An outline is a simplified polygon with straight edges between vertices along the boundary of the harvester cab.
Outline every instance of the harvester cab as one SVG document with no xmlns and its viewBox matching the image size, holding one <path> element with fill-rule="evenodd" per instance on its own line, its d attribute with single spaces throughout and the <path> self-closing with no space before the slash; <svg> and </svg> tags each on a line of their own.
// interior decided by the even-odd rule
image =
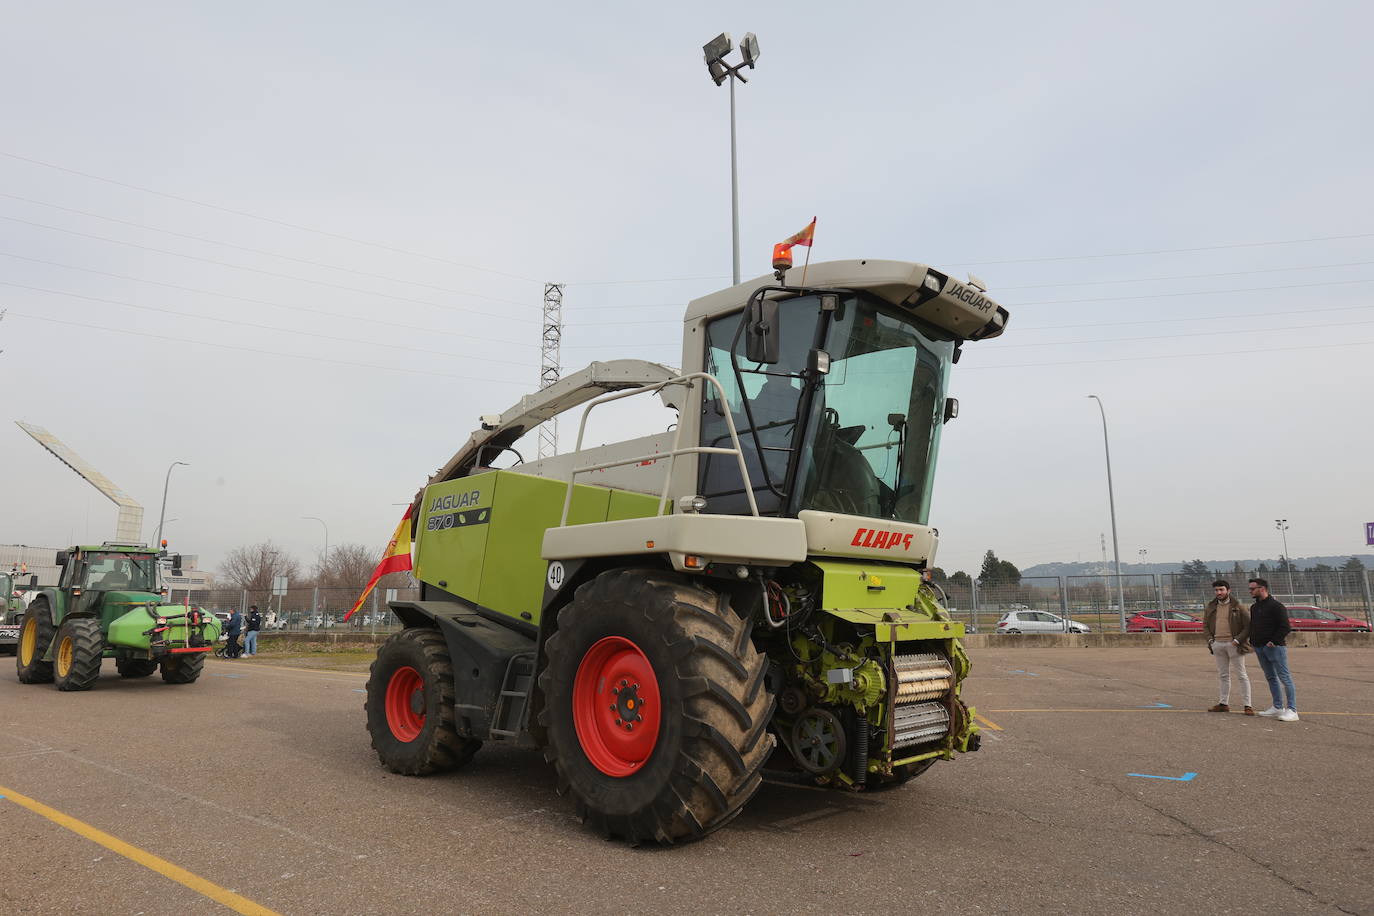
<svg viewBox="0 0 1374 916">
<path fill-rule="evenodd" d="M 368 688 L 368 725 L 381 761 L 396 772 L 421 774 L 462 765 L 486 740 L 541 748 L 586 821 L 606 835 L 665 844 L 700 837 L 733 818 L 765 777 L 850 790 L 899 786 L 941 759 L 978 748 L 979 731 L 959 692 L 969 666 L 959 642 L 963 627 L 949 618 L 928 578 L 939 536 L 928 519 L 941 429 L 958 411 L 946 390 L 963 344 L 1002 334 L 1009 316 L 981 288 L 919 264 L 865 260 L 810 265 L 808 285 L 787 283 L 787 270 L 692 301 L 684 318 L 682 370 L 636 360 L 596 363 L 489 417 L 418 495 L 411 513 L 421 600 L 391 604 L 407 628 L 380 647 Z M 679 415 L 670 431 L 584 451 L 587 414 L 603 403 L 654 394 Z M 543 421 L 582 406 L 576 450 L 494 471 L 490 461 Z"/>
<path fill-rule="evenodd" d="M 56 561 L 61 570 L 57 587 L 37 589 L 22 618 L 17 655 L 18 678 L 23 683 L 54 683 L 60 690 L 88 690 L 98 678 L 103 658 L 113 658 L 120 677 L 145 677 L 160 669 L 164 681 L 176 684 L 193 683 L 201 674 L 205 653 L 211 651 L 220 631 L 217 619 L 187 606 L 169 605 L 159 579 L 159 553 L 142 545 L 107 542 L 98 546 L 80 546 L 58 552 Z"/>
</svg>

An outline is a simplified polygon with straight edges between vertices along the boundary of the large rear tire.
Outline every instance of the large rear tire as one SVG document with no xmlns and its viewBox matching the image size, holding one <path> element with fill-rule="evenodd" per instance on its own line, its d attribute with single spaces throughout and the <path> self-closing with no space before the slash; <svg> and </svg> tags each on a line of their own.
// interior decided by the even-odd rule
<svg viewBox="0 0 1374 916">
<path fill-rule="evenodd" d="M 140 678 L 150 676 L 158 669 L 158 661 L 153 659 L 116 658 L 116 670 L 121 678 Z"/>
<path fill-rule="evenodd" d="M 54 633 L 50 610 L 46 599 L 35 599 L 26 611 L 21 625 L 20 638 L 16 653 L 17 675 L 20 682 L 26 684 L 51 683 L 53 679 L 53 664 L 42 660 L 52 641 Z"/>
<path fill-rule="evenodd" d="M 409 628 L 391 636 L 379 649 L 367 682 L 365 708 L 372 745 L 383 765 L 397 774 L 419 776 L 456 769 L 470 761 L 483 742 L 459 734 L 456 723 L 454 670 L 445 639 L 436 629 Z"/>
<path fill-rule="evenodd" d="M 165 656 L 160 662 L 162 680 L 169 684 L 188 684 L 193 683 L 202 675 L 205 659 L 205 653 L 185 653 Z"/>
<path fill-rule="evenodd" d="M 559 613 L 558 630 L 546 643 L 548 663 L 539 680 L 546 701 L 540 717 L 547 734 L 546 758 L 556 766 L 560 792 L 571 792 L 583 822 L 607 837 L 667 844 L 698 839 L 732 820 L 761 784 L 761 770 L 775 743 L 767 728 L 775 701 L 764 685 L 766 659 L 751 643 L 752 624 L 734 612 L 727 597 L 670 572 L 651 570 L 612 570 L 579 587 L 573 601 Z"/>
<path fill-rule="evenodd" d="M 104 643 L 99 620 L 87 618 L 67 618 L 57 631 L 53 667 L 55 687 L 62 691 L 80 691 L 89 690 L 99 677 L 103 659 Z"/>
</svg>

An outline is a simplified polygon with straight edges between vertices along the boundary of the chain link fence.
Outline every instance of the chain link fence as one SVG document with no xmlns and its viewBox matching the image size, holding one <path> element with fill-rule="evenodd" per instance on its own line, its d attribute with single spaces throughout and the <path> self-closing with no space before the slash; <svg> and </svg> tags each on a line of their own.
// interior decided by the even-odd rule
<svg viewBox="0 0 1374 916">
<path fill-rule="evenodd" d="M 385 632 L 401 628 L 400 620 L 388 609 L 388 601 L 419 601 L 419 588 L 375 589 L 355 615 L 345 623 L 344 617 L 357 599 L 360 590 L 305 586 L 288 588 L 284 594 L 273 595 L 234 588 L 214 588 L 187 592 L 174 591 L 168 599 L 174 603 L 189 603 L 222 616 L 236 610 L 246 614 L 250 606 L 256 604 L 264 617 L 264 632 Z"/>
<path fill-rule="evenodd" d="M 1135 614 L 1152 613 L 1152 627 L 1168 630 L 1171 623 L 1167 612 L 1161 624 L 1157 611 L 1176 611 L 1199 617 L 1213 596 L 1212 578 L 1180 573 L 1052 576 L 1024 576 L 1017 582 L 982 583 L 977 580 L 941 583 L 951 615 L 977 633 L 995 632 L 997 622 L 1007 613 L 1048 614 L 1086 624 L 1095 632 L 1121 632 Z M 1248 604 L 1245 584 L 1250 577 L 1266 578 L 1275 598 L 1292 608 L 1313 607 L 1336 612 L 1374 628 L 1374 570 L 1293 570 L 1290 581 L 1287 571 L 1259 573 L 1252 571 L 1226 573 L 1218 577 L 1228 581 L 1234 593 Z"/>
</svg>

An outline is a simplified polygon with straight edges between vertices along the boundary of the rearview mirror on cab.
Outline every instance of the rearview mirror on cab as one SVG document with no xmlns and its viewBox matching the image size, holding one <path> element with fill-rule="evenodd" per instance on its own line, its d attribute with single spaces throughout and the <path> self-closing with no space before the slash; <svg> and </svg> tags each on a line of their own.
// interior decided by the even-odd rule
<svg viewBox="0 0 1374 916">
<path fill-rule="evenodd" d="M 751 362 L 771 365 L 780 362 L 780 327 L 779 306 L 777 301 L 755 298 L 749 303 L 745 315 L 746 358 Z"/>
</svg>

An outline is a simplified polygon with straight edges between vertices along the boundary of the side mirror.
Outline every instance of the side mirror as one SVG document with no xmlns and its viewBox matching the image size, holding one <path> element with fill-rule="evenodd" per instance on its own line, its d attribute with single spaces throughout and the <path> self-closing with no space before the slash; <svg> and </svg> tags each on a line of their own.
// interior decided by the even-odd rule
<svg viewBox="0 0 1374 916">
<path fill-rule="evenodd" d="M 758 298 L 751 301 L 745 313 L 746 358 L 751 362 L 772 365 L 780 362 L 780 326 L 779 305 L 777 301 Z"/>
<path fill-rule="evenodd" d="M 65 550 L 56 552 L 56 566 L 65 567 L 69 561 L 70 557 L 70 552 Z"/>
<path fill-rule="evenodd" d="M 179 577 L 183 574 L 182 565 L 182 555 L 178 554 L 172 557 L 172 567 L 171 572 L 173 576 Z"/>
<path fill-rule="evenodd" d="M 38 576 L 34 574 L 30 576 L 29 587 L 30 589 L 34 589 L 38 587 Z"/>
<path fill-rule="evenodd" d="M 957 399 L 953 398 L 946 398 L 945 401 L 943 415 L 943 422 L 947 423 L 958 416 L 959 412 L 959 404 Z"/>
</svg>

